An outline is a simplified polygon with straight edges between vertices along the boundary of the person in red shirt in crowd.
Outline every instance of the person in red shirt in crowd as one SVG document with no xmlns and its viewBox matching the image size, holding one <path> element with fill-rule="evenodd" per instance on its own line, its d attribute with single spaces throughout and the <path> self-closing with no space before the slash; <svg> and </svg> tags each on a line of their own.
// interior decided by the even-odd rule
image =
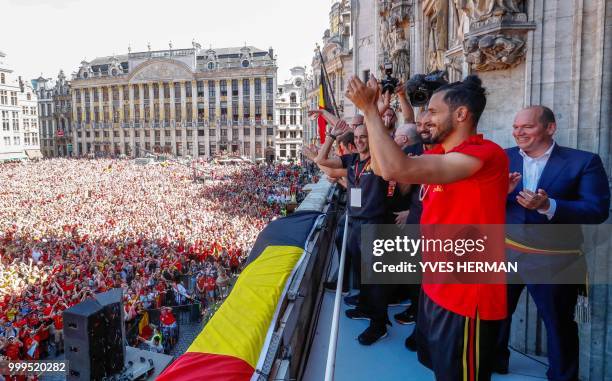
<svg viewBox="0 0 612 381">
<path fill-rule="evenodd" d="M 380 92 L 377 82 L 373 77 L 367 85 L 354 76 L 349 82 L 347 96 L 364 113 L 370 139 L 370 147 L 375 169 L 384 179 L 410 184 L 423 184 L 421 195 L 423 206 L 421 225 L 468 224 L 505 224 L 505 202 L 509 179 L 508 160 L 502 148 L 477 134 L 477 124 L 486 104 L 485 91 L 478 76 L 468 76 L 464 81 L 442 86 L 434 92 L 427 107 L 427 122 L 435 147 L 420 157 L 407 157 L 389 136 L 378 113 L 377 102 Z M 507 314 L 505 284 L 431 284 L 424 276 L 423 283 L 423 294 L 420 299 L 416 337 L 419 361 L 432 370 L 437 380 L 468 380 L 488 381 L 491 377 L 495 343 L 500 322 Z M 423 260 L 432 262 L 423 253 Z"/>
<path fill-rule="evenodd" d="M 14 336 L 10 336 L 6 345 L 4 349 L 5 351 L 5 355 L 9 360 L 16 361 L 23 359 L 20 352 L 23 344 L 18 338 Z"/>
</svg>

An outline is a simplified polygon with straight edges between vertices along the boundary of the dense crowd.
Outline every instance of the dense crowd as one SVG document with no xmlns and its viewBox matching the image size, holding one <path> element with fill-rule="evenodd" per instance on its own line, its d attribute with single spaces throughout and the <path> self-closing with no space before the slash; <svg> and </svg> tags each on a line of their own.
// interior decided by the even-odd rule
<svg viewBox="0 0 612 381">
<path fill-rule="evenodd" d="M 128 160 L 82 160 L 55 159 L 32 163 L 13 163 L 0 165 L 0 354 L 12 359 L 36 359 L 44 357 L 49 351 L 48 343 L 54 342 L 56 353 L 63 350 L 63 311 L 96 293 L 120 286 L 124 291 L 125 321 L 132 321 L 145 310 L 197 301 L 205 304 L 227 293 L 226 287 L 232 273 L 236 273 L 259 232 L 271 219 L 283 214 L 287 202 L 300 191 L 301 173 L 297 167 L 282 165 L 270 166 L 247 164 L 220 165 L 200 162 L 198 168 L 209 175 L 205 182 L 195 182 L 191 167 L 172 163 L 140 165 Z M 162 314 L 162 319 L 172 324 L 173 317 Z"/>
</svg>

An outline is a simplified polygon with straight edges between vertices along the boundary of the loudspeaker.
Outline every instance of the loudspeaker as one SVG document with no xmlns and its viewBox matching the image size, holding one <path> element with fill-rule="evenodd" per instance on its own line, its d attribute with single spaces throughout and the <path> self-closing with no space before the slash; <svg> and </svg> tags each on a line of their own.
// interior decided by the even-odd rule
<svg viewBox="0 0 612 381">
<path fill-rule="evenodd" d="M 105 357 L 107 365 L 106 369 L 114 374 L 122 371 L 124 365 L 125 353 L 125 339 L 124 310 L 122 304 L 122 288 L 116 288 L 104 293 L 96 294 L 95 298 L 102 307 L 102 311 L 106 324 L 106 333 L 101 343 L 104 347 Z"/>
<path fill-rule="evenodd" d="M 124 340 L 125 334 L 123 322 L 122 291 L 120 288 L 96 295 L 96 299 L 88 299 L 64 311 L 63 316 L 66 360 L 68 361 L 68 371 L 67 380 L 79 381 L 83 380 L 101 380 L 105 377 L 113 375 L 122 371 L 124 364 L 125 353 Z"/>
<path fill-rule="evenodd" d="M 64 325 L 65 353 L 69 366 L 67 380 L 96 380 L 101 379 L 105 376 L 104 367 L 104 359 L 100 349 L 99 342 L 105 331 L 102 311 L 102 307 L 95 300 L 86 300 L 64 311 L 63 315 Z"/>
</svg>

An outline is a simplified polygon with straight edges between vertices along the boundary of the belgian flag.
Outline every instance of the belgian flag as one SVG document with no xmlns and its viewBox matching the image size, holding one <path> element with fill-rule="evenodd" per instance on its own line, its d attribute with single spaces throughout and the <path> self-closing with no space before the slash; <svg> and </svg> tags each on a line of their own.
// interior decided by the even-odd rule
<svg viewBox="0 0 612 381">
<path fill-rule="evenodd" d="M 249 255 L 246 266 L 238 278 L 230 294 L 183 355 L 179 357 L 158 377 L 156 381 L 250 381 L 264 363 L 266 353 L 263 349 L 269 342 L 272 333 L 276 328 L 276 316 L 298 264 L 304 255 L 307 238 L 321 213 L 317 212 L 297 212 L 289 216 L 272 221 L 259 235 Z"/>
<path fill-rule="evenodd" d="M 323 62 L 321 62 L 320 82 L 319 87 L 318 105 L 320 110 L 326 110 L 333 114 L 332 103 L 330 99 L 330 95 L 328 89 Z M 323 116 L 319 114 L 318 119 L 318 132 L 321 145 L 325 142 L 326 131 L 327 123 Z"/>
</svg>

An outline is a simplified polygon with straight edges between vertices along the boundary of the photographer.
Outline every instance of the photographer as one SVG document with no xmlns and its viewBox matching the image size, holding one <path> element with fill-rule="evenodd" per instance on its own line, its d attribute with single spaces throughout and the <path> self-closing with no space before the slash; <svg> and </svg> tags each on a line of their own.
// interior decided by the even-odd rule
<svg viewBox="0 0 612 381">
<path fill-rule="evenodd" d="M 354 76 L 348 84 L 347 97 L 364 113 L 370 137 L 372 154 L 384 179 L 402 183 L 422 184 L 421 198 L 423 203 L 422 224 L 503 224 L 505 220 L 505 198 L 508 188 L 508 160 L 502 148 L 477 133 L 477 124 L 486 104 L 485 91 L 478 76 L 468 76 L 465 80 L 440 87 L 434 92 L 427 106 L 429 128 L 435 147 L 419 157 L 407 157 L 387 134 L 376 106 L 380 91 L 376 82 L 371 79 L 367 85 Z M 506 317 L 506 288 L 504 284 L 436 284 L 423 280 L 423 291 L 419 303 L 417 331 L 417 346 L 419 361 L 434 371 L 437 380 L 462 380 L 465 374 L 478 374 L 478 380 L 490 380 L 498 322 Z"/>
</svg>

